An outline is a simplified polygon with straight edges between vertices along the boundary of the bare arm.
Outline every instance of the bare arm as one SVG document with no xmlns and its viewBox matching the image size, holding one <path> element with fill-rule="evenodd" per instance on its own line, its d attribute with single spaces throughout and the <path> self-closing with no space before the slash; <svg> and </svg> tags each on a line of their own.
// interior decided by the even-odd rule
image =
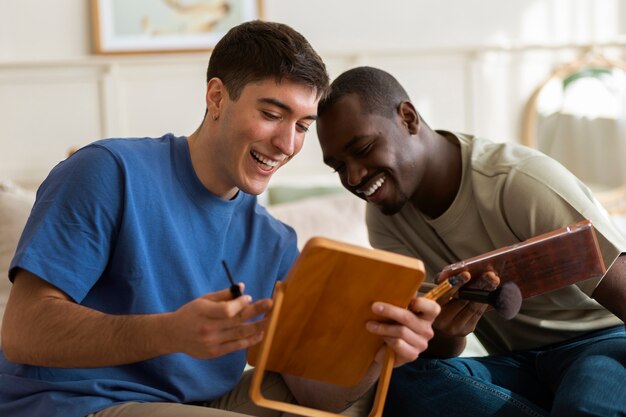
<svg viewBox="0 0 626 417">
<path fill-rule="evenodd" d="M 409 309 L 401 308 L 385 303 L 374 303 L 372 307 L 373 312 L 387 320 L 367 323 L 367 330 L 382 337 L 386 345 L 391 347 L 396 355 L 394 366 L 397 367 L 414 360 L 428 347 L 428 342 L 433 336 L 432 323 L 441 309 L 436 302 L 422 298 L 414 298 Z M 368 393 L 378 379 L 384 358 L 385 348 L 384 346 L 358 385 L 351 387 L 341 387 L 337 386 L 287 375 L 282 375 L 300 405 L 338 412 L 342 411 Z"/>
<path fill-rule="evenodd" d="M 622 254 L 613 264 L 607 272 L 605 276 L 592 294 L 593 298 L 614 314 L 619 317 L 622 321 L 626 321 L 626 254 Z"/>
<path fill-rule="evenodd" d="M 198 358 L 210 358 L 248 347 L 258 342 L 262 336 L 262 322 L 244 323 L 249 319 L 268 310 L 271 306 L 271 300 L 262 300 L 252 303 L 250 297 L 245 296 L 232 300 L 228 289 L 209 294 L 191 301 L 172 313 L 140 315 L 110 315 L 76 304 L 63 292 L 27 271 L 21 269 L 16 276 L 6 309 L 2 327 L 2 337 L 3 351 L 8 360 L 13 362 L 52 367 L 88 367 L 111 366 L 132 363 L 175 352 L 182 352 Z"/>
</svg>

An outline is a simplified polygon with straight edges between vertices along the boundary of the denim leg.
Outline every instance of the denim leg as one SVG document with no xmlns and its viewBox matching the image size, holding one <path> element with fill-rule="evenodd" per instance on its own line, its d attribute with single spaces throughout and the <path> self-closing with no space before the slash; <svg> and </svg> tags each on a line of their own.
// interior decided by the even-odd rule
<svg viewBox="0 0 626 417">
<path fill-rule="evenodd" d="M 626 416 L 626 334 L 622 325 L 612 330 L 599 332 L 573 342 L 565 344 L 541 354 L 539 362 L 546 381 L 557 388 L 551 415 L 557 417 L 600 416 L 605 417 Z"/>
<path fill-rule="evenodd" d="M 534 369 L 530 370 L 524 369 L 524 365 L 528 360 L 519 361 L 515 356 L 472 358 L 455 358 L 443 360 L 421 359 L 394 370 L 386 402 L 384 417 L 438 416 L 469 416 L 535 417 L 548 416 L 548 412 L 536 404 L 542 402 L 549 402 L 548 393 L 534 377 Z M 539 397 L 535 404 L 521 393 Z"/>
</svg>

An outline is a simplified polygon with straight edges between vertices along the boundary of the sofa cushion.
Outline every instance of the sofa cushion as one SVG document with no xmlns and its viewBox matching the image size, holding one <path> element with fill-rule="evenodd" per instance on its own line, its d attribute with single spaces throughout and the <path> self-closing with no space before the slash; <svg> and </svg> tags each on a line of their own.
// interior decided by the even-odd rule
<svg viewBox="0 0 626 417">
<path fill-rule="evenodd" d="M 268 210 L 273 216 L 294 228 L 298 237 L 298 246 L 300 250 L 311 237 L 318 236 L 339 240 L 361 246 L 370 247 L 365 222 L 365 202 L 345 192 L 337 194 L 331 194 L 303 199 L 292 202 L 269 206 Z"/>
</svg>

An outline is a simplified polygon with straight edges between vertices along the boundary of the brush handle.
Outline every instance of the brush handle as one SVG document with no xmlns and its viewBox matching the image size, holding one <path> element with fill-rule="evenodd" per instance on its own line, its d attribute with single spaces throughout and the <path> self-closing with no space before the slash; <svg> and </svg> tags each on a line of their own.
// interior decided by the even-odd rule
<svg viewBox="0 0 626 417">
<path fill-rule="evenodd" d="M 498 288 L 492 292 L 486 290 L 472 289 L 459 289 L 458 296 L 460 299 L 492 305 L 492 301 L 494 298 L 495 292 L 499 290 Z"/>
<path fill-rule="evenodd" d="M 449 280 L 446 280 L 441 283 L 429 291 L 424 295 L 424 299 L 425 298 L 433 300 L 436 300 L 453 288 L 453 287 L 449 282 Z"/>
<path fill-rule="evenodd" d="M 436 300 L 449 291 L 454 285 L 449 284 L 449 280 L 446 280 L 439 284 L 427 283 L 421 283 L 420 292 L 424 292 L 427 291 L 423 297 Z M 491 304 L 490 296 L 492 292 L 486 290 L 470 289 L 461 288 L 457 291 L 458 298 L 469 301 L 473 301 L 487 304 Z"/>
<path fill-rule="evenodd" d="M 438 299 L 452 289 L 459 283 L 459 278 L 456 276 L 452 276 L 434 287 L 424 295 L 425 298 L 433 300 L 437 300 Z M 423 284 L 420 289 L 420 291 L 423 287 Z"/>
<path fill-rule="evenodd" d="M 223 260 L 222 259 L 222 264 L 226 272 L 227 277 L 231 285 L 230 285 L 229 289 L 233 299 L 236 298 L 240 297 L 242 294 L 241 289 L 238 284 L 235 283 L 232 276 L 230 271 L 225 261 Z"/>
</svg>

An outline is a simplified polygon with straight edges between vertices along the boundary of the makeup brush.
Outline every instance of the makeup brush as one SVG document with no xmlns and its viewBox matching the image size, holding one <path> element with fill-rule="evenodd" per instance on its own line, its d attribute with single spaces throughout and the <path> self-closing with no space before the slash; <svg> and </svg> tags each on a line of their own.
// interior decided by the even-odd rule
<svg viewBox="0 0 626 417">
<path fill-rule="evenodd" d="M 465 288 L 461 287 L 458 291 L 456 295 L 459 299 L 487 304 L 491 306 L 504 318 L 508 320 L 516 316 L 520 309 L 522 301 L 522 295 L 518 286 L 514 282 L 510 281 L 503 284 L 493 291 Z M 452 277 L 437 285 L 426 283 L 422 284 L 421 290 L 429 290 L 425 297 L 435 300 L 453 288 L 456 282 L 450 282 L 451 279 L 456 277 Z"/>
<path fill-rule="evenodd" d="M 522 295 L 519 286 L 511 281 L 503 284 L 493 291 L 460 288 L 458 292 L 458 298 L 469 301 L 472 301 L 491 305 L 504 319 L 509 320 L 516 316 L 521 307 L 522 301 Z"/>
</svg>

